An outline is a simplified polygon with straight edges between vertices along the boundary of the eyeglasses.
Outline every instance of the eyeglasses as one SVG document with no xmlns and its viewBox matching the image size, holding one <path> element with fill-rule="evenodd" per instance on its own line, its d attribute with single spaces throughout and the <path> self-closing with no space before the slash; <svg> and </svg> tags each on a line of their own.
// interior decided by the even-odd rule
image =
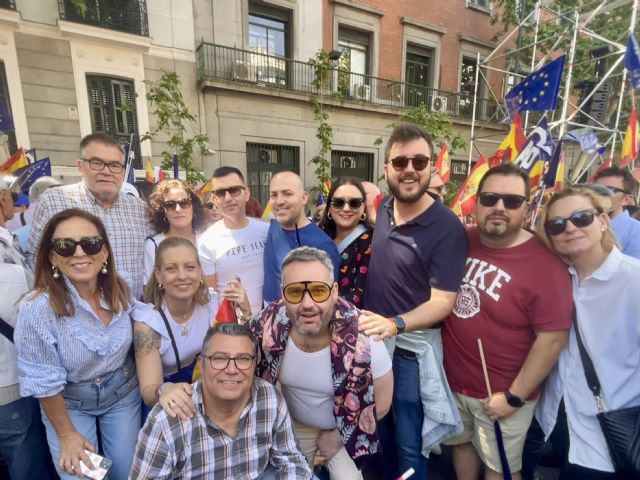
<svg viewBox="0 0 640 480">
<path fill-rule="evenodd" d="M 544 225 L 545 231 L 551 236 L 555 236 L 559 235 L 565 231 L 568 220 L 575 226 L 579 228 L 583 228 L 589 226 L 594 222 L 596 213 L 594 210 L 581 210 L 567 217 L 561 217 L 548 221 Z"/>
<path fill-rule="evenodd" d="M 216 207 L 215 203 L 211 202 L 208 202 L 203 205 L 206 209 L 211 210 L 215 209 Z"/>
<path fill-rule="evenodd" d="M 231 186 L 233 187 L 223 188 L 213 190 L 213 195 L 215 195 L 218 199 L 222 200 L 226 197 L 227 191 L 232 197 L 236 197 L 240 195 L 245 188 L 244 186 Z"/>
<path fill-rule="evenodd" d="M 360 198 L 349 199 L 339 198 L 336 197 L 331 200 L 331 206 L 337 209 L 343 209 L 345 205 L 348 205 L 350 210 L 356 210 L 360 208 L 364 202 L 364 200 Z"/>
<path fill-rule="evenodd" d="M 88 163 L 91 169 L 96 171 L 100 171 L 104 170 L 105 166 L 108 168 L 111 173 L 117 174 L 122 172 L 124 168 L 124 164 L 119 162 L 107 162 L 95 157 L 88 159 L 82 158 L 81 160 Z"/>
<path fill-rule="evenodd" d="M 246 370 L 250 369 L 254 362 L 256 356 L 250 355 L 240 355 L 236 357 L 229 357 L 225 355 L 215 354 L 210 356 L 202 355 L 202 357 L 208 359 L 212 369 L 217 370 L 225 370 L 231 361 L 233 361 L 235 366 L 239 370 Z"/>
<path fill-rule="evenodd" d="M 321 303 L 327 300 L 331 294 L 331 286 L 323 282 L 317 281 L 304 281 L 289 284 L 283 288 L 283 296 L 290 304 L 298 304 L 302 302 L 305 292 L 308 292 L 312 300 L 317 303 Z"/>
<path fill-rule="evenodd" d="M 413 167 L 415 171 L 421 171 L 425 169 L 430 162 L 430 157 L 422 154 L 416 154 L 413 158 L 402 155 L 390 159 L 390 162 L 394 170 L 398 172 L 401 172 L 406 169 L 411 160 Z"/>
<path fill-rule="evenodd" d="M 161 203 L 161 206 L 167 211 L 175 211 L 178 205 L 183 211 L 188 208 L 192 205 L 191 199 L 188 198 L 176 201 L 170 200 L 172 201 L 166 201 Z"/>
<path fill-rule="evenodd" d="M 90 255 L 95 255 L 100 252 L 106 242 L 104 238 L 100 236 L 86 236 L 77 241 L 69 238 L 62 238 L 52 239 L 50 246 L 57 254 L 63 257 L 68 257 L 74 255 L 77 246 L 80 245 L 85 254 Z"/>
<path fill-rule="evenodd" d="M 479 203 L 483 206 L 488 207 L 493 207 L 502 199 L 505 208 L 511 210 L 520 208 L 527 200 L 525 196 L 513 194 L 499 194 L 491 192 L 483 192 L 478 194 Z"/>
<path fill-rule="evenodd" d="M 427 188 L 427 190 L 437 194 L 440 195 L 442 194 L 445 188 L 445 185 L 440 185 L 438 186 L 431 186 Z"/>
<path fill-rule="evenodd" d="M 616 193 L 621 193 L 625 195 L 629 195 L 630 194 L 628 190 L 619 188 L 618 187 L 608 186 L 607 184 L 606 188 L 607 188 L 615 194 Z"/>
</svg>

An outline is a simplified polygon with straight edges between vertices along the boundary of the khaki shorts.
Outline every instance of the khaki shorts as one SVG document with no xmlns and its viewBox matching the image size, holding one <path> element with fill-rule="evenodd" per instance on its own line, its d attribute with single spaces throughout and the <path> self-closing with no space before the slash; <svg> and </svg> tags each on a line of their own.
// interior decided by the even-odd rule
<svg viewBox="0 0 640 480">
<path fill-rule="evenodd" d="M 502 469 L 498 451 L 493 422 L 485 413 L 480 400 L 453 392 L 464 427 L 463 434 L 447 439 L 444 444 L 453 446 L 471 442 L 482 461 L 491 470 L 502 473 Z M 517 410 L 510 416 L 500 421 L 504 445 L 511 472 L 519 472 L 522 467 L 522 455 L 525 439 L 533 417 L 533 413 L 536 401 L 527 401 L 525 405 Z"/>
</svg>

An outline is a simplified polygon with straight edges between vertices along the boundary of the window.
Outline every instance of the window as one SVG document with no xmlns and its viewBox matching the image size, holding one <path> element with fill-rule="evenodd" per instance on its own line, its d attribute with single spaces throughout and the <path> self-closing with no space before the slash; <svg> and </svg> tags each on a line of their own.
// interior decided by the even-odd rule
<svg viewBox="0 0 640 480">
<path fill-rule="evenodd" d="M 372 153 L 349 151 L 335 150 L 331 152 L 331 175 L 336 178 L 347 177 L 353 177 L 365 181 L 372 181 L 374 156 Z"/>
<path fill-rule="evenodd" d="M 84 11 L 79 8 L 76 0 L 58 0 L 60 17 L 65 20 L 111 29 L 144 36 L 149 36 L 146 0 L 87 0 L 83 1 Z"/>
<path fill-rule="evenodd" d="M 92 133 L 104 133 L 112 136 L 118 140 L 124 145 L 129 143 L 132 133 L 136 139 L 138 136 L 134 85 L 132 81 L 102 76 L 87 75 L 87 81 L 88 93 L 90 104 L 92 127 Z M 135 168 L 142 168 L 139 142 L 135 140 Z"/>
<path fill-rule="evenodd" d="M 255 52 L 273 56 L 290 57 L 290 15 L 288 11 L 281 10 L 262 5 L 250 3 L 249 8 L 249 50 Z"/>
<path fill-rule="evenodd" d="M 460 82 L 459 93 L 460 91 L 459 108 L 459 114 L 462 116 L 469 117 L 472 115 L 473 101 L 475 87 L 477 64 L 476 58 L 463 57 L 461 65 Z M 479 87 L 478 96 L 482 98 L 482 89 Z M 479 85 L 482 85 L 482 83 L 479 78 Z"/>
<path fill-rule="evenodd" d="M 247 143 L 246 148 L 247 170 L 247 185 L 251 191 L 251 195 L 258 199 L 263 208 L 266 207 L 269 197 L 269 184 L 273 175 L 282 171 L 292 171 L 299 173 L 300 148 L 296 146 L 281 145 L 254 143 Z"/>
<path fill-rule="evenodd" d="M 0 101 L 3 105 L 3 108 L 12 119 L 12 111 L 6 75 L 5 66 L 3 62 L 0 62 Z M 7 151 L 7 157 L 17 150 L 17 142 L 14 128 L 2 131 L 0 141 L 3 144 Z M 7 127 L 12 127 L 9 123 L 13 124 L 13 121 L 9 122 L 9 118 L 6 118 Z M 2 119 L 4 124 L 5 120 L 6 119 Z"/>
<path fill-rule="evenodd" d="M 484 11 L 489 12 L 491 12 L 492 7 L 491 2 L 491 0 L 467 0 L 467 7 L 473 8 Z"/>
<path fill-rule="evenodd" d="M 405 92 L 405 105 L 413 107 L 426 103 L 428 96 L 428 91 L 432 81 L 432 74 L 431 67 L 432 63 L 431 54 L 431 50 L 413 45 L 407 45 L 407 50 L 405 66 L 405 81 L 407 84 Z"/>
<path fill-rule="evenodd" d="M 344 63 L 350 73 L 349 84 L 349 96 L 366 100 L 371 95 L 368 86 L 370 82 L 366 75 L 369 74 L 370 41 L 371 33 L 341 26 L 340 25 L 338 39 L 338 48 L 342 53 Z"/>
</svg>

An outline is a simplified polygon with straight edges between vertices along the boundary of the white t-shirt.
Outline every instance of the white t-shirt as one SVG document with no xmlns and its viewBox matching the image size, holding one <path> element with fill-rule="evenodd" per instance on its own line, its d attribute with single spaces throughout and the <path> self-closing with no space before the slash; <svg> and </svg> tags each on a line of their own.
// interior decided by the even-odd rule
<svg viewBox="0 0 640 480">
<path fill-rule="evenodd" d="M 144 280 L 144 285 L 146 286 L 154 270 L 156 249 L 167 238 L 166 234 L 161 232 L 150 238 L 146 238 L 144 244 L 143 270 Z M 196 242 L 199 238 L 201 234 L 196 234 Z"/>
<path fill-rule="evenodd" d="M 249 223 L 246 227 L 238 229 L 230 229 L 225 226 L 224 220 L 217 222 L 208 228 L 200 237 L 198 243 L 198 248 L 204 275 L 216 275 L 216 288 L 220 293 L 224 290 L 229 282 L 237 275 L 247 293 L 253 314 L 258 313 L 262 308 L 262 297 L 264 281 L 263 253 L 269 227 L 268 223 L 252 218 L 248 218 Z"/>
<path fill-rule="evenodd" d="M 213 293 L 210 302 L 205 305 L 197 305 L 190 319 L 180 324 L 175 321 L 163 303 L 163 309 L 176 342 L 181 364 L 183 368 L 191 364 L 201 350 L 204 337 L 208 329 L 214 322 L 218 308 L 219 296 Z M 160 335 L 161 339 L 159 352 L 161 357 L 163 376 L 167 376 L 177 372 L 177 364 L 170 337 L 160 313 L 150 304 L 136 302 L 134 311 L 132 315 L 134 320 L 145 324 Z"/>
<path fill-rule="evenodd" d="M 329 430 L 336 428 L 335 418 L 333 413 L 334 403 L 334 394 L 330 346 L 316 352 L 302 352 L 290 336 L 284 353 L 279 380 L 286 403 L 292 418 L 305 425 L 316 428 Z M 372 376 L 374 380 L 382 376 L 391 370 L 392 362 L 384 342 L 370 340 Z"/>
</svg>

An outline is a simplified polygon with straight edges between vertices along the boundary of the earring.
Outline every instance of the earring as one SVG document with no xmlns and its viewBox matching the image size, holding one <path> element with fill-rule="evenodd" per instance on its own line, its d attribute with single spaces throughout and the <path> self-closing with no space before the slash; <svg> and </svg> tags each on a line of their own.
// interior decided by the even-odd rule
<svg viewBox="0 0 640 480">
<path fill-rule="evenodd" d="M 363 221 L 365 221 L 367 217 L 366 213 L 364 211 L 360 217 L 360 220 Z"/>
<path fill-rule="evenodd" d="M 101 269 L 101 273 L 104 275 L 106 275 L 108 272 L 107 266 L 107 262 L 104 262 Z"/>
<path fill-rule="evenodd" d="M 327 214 L 327 218 L 330 219 L 332 219 L 332 216 L 330 210 Z"/>
<path fill-rule="evenodd" d="M 158 283 L 158 289 L 161 290 L 163 289 L 163 287 L 162 283 Z"/>
<path fill-rule="evenodd" d="M 61 277 L 59 269 L 56 265 L 52 265 L 52 277 L 57 280 Z"/>
</svg>

